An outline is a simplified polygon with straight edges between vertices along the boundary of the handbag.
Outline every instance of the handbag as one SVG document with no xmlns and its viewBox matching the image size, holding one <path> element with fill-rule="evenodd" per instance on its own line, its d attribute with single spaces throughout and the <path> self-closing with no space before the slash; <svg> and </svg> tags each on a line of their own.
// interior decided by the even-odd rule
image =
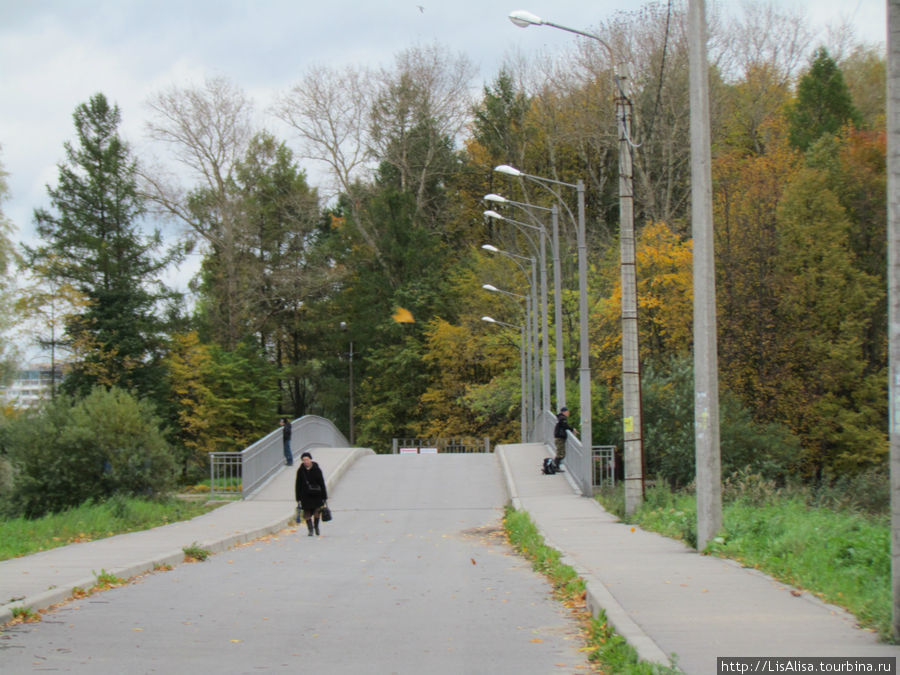
<svg viewBox="0 0 900 675">
<path fill-rule="evenodd" d="M 321 517 L 324 522 L 328 522 L 332 520 L 332 513 L 330 509 L 327 504 L 323 506 L 322 511 Z"/>
</svg>

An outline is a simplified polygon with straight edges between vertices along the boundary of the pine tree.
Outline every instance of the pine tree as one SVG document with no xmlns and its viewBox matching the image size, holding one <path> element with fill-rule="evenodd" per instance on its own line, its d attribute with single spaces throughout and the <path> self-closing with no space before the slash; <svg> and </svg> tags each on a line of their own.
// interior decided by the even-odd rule
<svg viewBox="0 0 900 675">
<path fill-rule="evenodd" d="M 817 50 L 808 73 L 801 78 L 797 88 L 796 100 L 790 112 L 790 140 L 793 145 L 803 151 L 807 150 L 815 141 L 825 134 L 837 134 L 843 126 L 849 122 L 859 127 L 860 116 L 853 104 L 851 95 L 840 69 L 824 47 Z"/>
<path fill-rule="evenodd" d="M 87 298 L 87 307 L 65 323 L 75 357 L 63 388 L 70 392 L 85 394 L 96 384 L 134 389 L 142 396 L 155 391 L 162 379 L 157 357 L 160 346 L 161 323 L 155 312 L 158 303 L 171 295 L 159 281 L 159 275 L 177 253 L 159 254 L 162 244 L 158 230 L 149 236 L 139 227 L 145 208 L 137 187 L 136 166 L 128 145 L 117 134 L 121 118 L 119 109 L 99 93 L 77 107 L 73 116 L 77 135 L 77 144 L 65 143 L 66 160 L 60 164 L 57 188 L 47 188 L 53 210 L 35 210 L 36 227 L 43 244 L 25 251 L 31 266 L 44 268 L 49 280 L 70 284 Z"/>
</svg>

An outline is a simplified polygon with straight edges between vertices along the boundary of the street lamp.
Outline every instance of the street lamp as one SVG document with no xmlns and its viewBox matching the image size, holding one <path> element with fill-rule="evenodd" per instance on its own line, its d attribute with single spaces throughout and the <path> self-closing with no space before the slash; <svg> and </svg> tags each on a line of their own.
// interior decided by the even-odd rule
<svg viewBox="0 0 900 675">
<path fill-rule="evenodd" d="M 521 411 L 520 418 L 520 430 L 521 442 L 526 442 L 527 432 L 526 393 L 525 360 L 525 326 L 509 324 L 495 319 L 489 316 L 483 316 L 482 320 L 486 322 L 513 328 L 517 328 L 521 331 L 520 346 L 520 366 L 521 400 L 520 407 Z"/>
<path fill-rule="evenodd" d="M 615 54 L 609 44 L 597 35 L 550 22 L 524 10 L 516 10 L 508 16 L 516 26 L 523 27 L 546 25 L 597 41 L 608 53 L 613 70 L 613 78 L 616 89 L 616 112 L 619 140 L 620 261 L 622 284 L 623 409 L 625 476 L 625 511 L 628 516 L 635 511 L 643 499 L 643 460 L 642 417 L 638 331 L 633 210 L 633 175 L 631 151 L 631 129 L 632 105 L 626 89 L 628 80 L 616 72 Z"/>
<path fill-rule="evenodd" d="M 561 299 L 562 290 L 558 222 L 558 210 L 555 204 L 549 208 L 524 202 L 513 201 L 497 194 L 492 193 L 485 196 L 483 200 L 496 203 L 513 205 L 526 211 L 531 215 L 531 210 L 536 209 L 551 212 L 552 232 L 551 246 L 553 255 L 554 287 L 554 312 L 555 334 L 554 339 L 556 348 L 555 352 L 556 398 L 556 410 L 566 406 L 564 357 L 564 350 L 562 336 L 562 322 Z M 545 324 L 544 329 L 546 336 L 549 327 Z M 549 365 L 545 364 L 545 369 L 549 371 Z M 544 301 L 546 307 L 546 297 Z"/>
<path fill-rule="evenodd" d="M 585 224 L 585 192 L 583 180 L 579 179 L 576 184 L 569 183 L 525 173 L 509 165 L 500 165 L 495 168 L 496 172 L 515 177 L 531 180 L 551 192 L 572 216 L 571 212 L 560 195 L 552 186 L 557 185 L 576 189 L 578 216 L 576 223 L 577 229 L 579 293 L 579 340 L 580 362 L 579 373 L 582 447 L 585 454 L 583 470 L 580 478 L 587 495 L 592 484 L 592 416 L 588 334 L 587 275 L 587 254 Z"/>
<path fill-rule="evenodd" d="M 527 310 L 525 321 L 527 327 L 531 316 L 530 332 L 528 334 L 529 352 L 532 356 L 531 375 L 529 380 L 532 384 L 531 409 L 531 417 L 536 427 L 539 414 L 540 381 L 536 375 L 539 369 L 538 346 L 537 291 L 536 258 L 528 256 L 524 256 L 506 251 L 489 244 L 484 244 L 481 249 L 510 258 L 519 268 L 528 281 L 531 293 L 530 299 L 526 302 Z M 530 262 L 530 271 L 522 264 L 520 260 Z"/>
<path fill-rule="evenodd" d="M 353 447 L 355 443 L 354 406 L 354 394 L 353 371 L 353 358 L 354 354 L 353 347 L 353 340 L 351 339 L 349 343 L 349 438 L 350 446 Z M 339 325 L 344 332 L 348 329 L 347 323 L 342 321 Z"/>
<path fill-rule="evenodd" d="M 548 336 L 549 332 L 548 315 L 548 298 L 546 266 L 546 234 L 543 225 L 533 225 L 506 217 L 493 210 L 485 210 L 484 216 L 504 222 L 508 222 L 519 228 L 523 227 L 538 230 L 540 234 L 540 244 L 538 252 L 540 259 L 541 313 L 542 330 L 541 334 L 542 362 L 541 368 L 542 376 L 542 409 L 550 411 L 550 380 Z M 528 237 L 529 241 L 533 246 L 533 241 Z M 488 195 L 495 198 L 499 195 Z"/>
</svg>

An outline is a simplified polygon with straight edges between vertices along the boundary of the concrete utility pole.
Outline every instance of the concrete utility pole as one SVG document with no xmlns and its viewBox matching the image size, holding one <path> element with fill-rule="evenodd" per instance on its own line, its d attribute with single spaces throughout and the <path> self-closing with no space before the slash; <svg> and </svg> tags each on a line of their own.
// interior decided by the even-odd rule
<svg viewBox="0 0 900 675">
<path fill-rule="evenodd" d="M 888 246 L 888 291 L 889 335 L 889 408 L 891 523 L 892 586 L 893 592 L 892 619 L 892 631 L 894 639 L 900 640 L 900 426 L 900 338 L 900 242 L 900 0 L 888 0 L 887 6 L 888 24 L 887 132 Z"/>
<path fill-rule="evenodd" d="M 633 166 L 631 151 L 631 135 L 632 105 L 627 89 L 630 85 L 626 78 L 617 75 L 616 111 L 619 122 L 619 177 L 620 231 L 620 268 L 622 292 L 622 315 L 623 424 L 625 487 L 625 512 L 629 516 L 640 507 L 644 496 L 644 468 L 641 378 L 641 368 L 639 346 L 634 215 Z"/>
<path fill-rule="evenodd" d="M 697 548 L 701 551 L 722 527 L 721 468 L 719 424 L 716 305 L 713 230 L 710 131 L 705 0 L 690 0 L 688 13 L 689 31 L 690 107 L 694 305 L 694 357 L 697 525 Z"/>
<path fill-rule="evenodd" d="M 597 35 L 548 21 L 524 10 L 516 10 L 509 15 L 510 20 L 519 27 L 546 25 L 594 40 L 602 46 L 609 56 L 616 93 L 616 111 L 619 135 L 619 169 L 620 247 L 622 291 L 623 419 L 625 488 L 625 512 L 629 516 L 641 505 L 644 494 L 642 420 L 642 405 L 638 332 L 637 294 L 633 213 L 633 176 L 631 150 L 631 127 L 632 109 L 628 91 L 629 84 L 627 76 L 618 73 L 615 53 L 609 44 Z M 590 430 L 591 419 L 582 413 L 582 442 L 589 457 L 592 453 Z M 579 255 L 579 278 L 586 276 L 586 270 L 581 267 L 586 257 L 585 240 L 579 239 L 579 253 L 584 249 L 585 256 Z M 579 222 L 584 223 L 583 204 L 583 182 L 579 180 Z M 580 311 L 587 316 L 586 293 L 582 289 Z M 582 401 L 590 397 L 590 382 L 582 386 Z M 584 352 L 582 358 L 582 373 L 590 374 Z M 587 326 L 583 322 L 581 340 L 584 345 L 587 341 Z M 580 382 L 586 382 L 583 374 Z"/>
</svg>

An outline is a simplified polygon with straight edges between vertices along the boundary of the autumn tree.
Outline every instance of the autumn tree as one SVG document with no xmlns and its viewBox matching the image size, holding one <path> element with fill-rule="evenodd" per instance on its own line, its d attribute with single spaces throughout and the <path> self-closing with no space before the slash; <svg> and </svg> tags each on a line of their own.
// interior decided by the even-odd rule
<svg viewBox="0 0 900 675">
<path fill-rule="evenodd" d="M 639 270 L 638 285 L 641 362 L 662 364 L 674 356 L 690 353 L 692 334 L 692 254 L 690 242 L 683 242 L 664 222 L 644 226 L 636 245 L 636 263 Z M 617 265 L 604 265 L 603 275 L 609 277 L 610 294 L 595 304 L 592 313 L 592 351 L 595 356 L 595 369 L 606 385 L 618 390 L 621 374 L 621 283 Z"/>
<path fill-rule="evenodd" d="M 182 448 L 182 472 L 186 475 L 192 468 L 208 466 L 206 456 L 209 452 L 241 450 L 276 427 L 277 413 L 275 404 L 276 370 L 260 356 L 253 344 L 241 344 L 236 350 L 226 351 L 218 346 L 201 343 L 195 331 L 174 336 L 166 360 L 168 385 L 172 393 L 177 425 L 177 436 Z"/>
<path fill-rule="evenodd" d="M 159 280 L 160 273 L 179 255 L 177 249 L 164 252 L 160 233 L 145 234 L 140 224 L 145 205 L 137 187 L 137 166 L 126 143 L 119 137 L 120 111 L 100 93 L 77 107 L 74 116 L 78 144 L 65 143 L 66 160 L 59 165 L 58 186 L 48 190 L 53 210 L 36 209 L 35 221 L 42 244 L 24 249 L 30 266 L 46 270 L 47 279 L 60 284 L 69 284 L 87 299 L 87 308 L 67 320 L 66 329 L 76 356 L 64 386 L 70 391 L 86 394 L 94 384 L 132 388 L 144 395 L 156 392 L 161 375 L 159 362 L 163 327 L 157 311 L 161 302 L 172 297 Z"/>
<path fill-rule="evenodd" d="M 203 86 L 171 87 L 156 94 L 148 103 L 153 115 L 147 126 L 150 137 L 169 149 L 176 162 L 184 168 L 192 184 L 186 186 L 183 180 L 157 167 L 142 172 L 143 188 L 149 200 L 163 213 L 186 225 L 216 257 L 217 275 L 221 289 L 217 306 L 215 330 L 216 338 L 228 348 L 234 348 L 242 338 L 242 297 L 237 253 L 241 234 L 241 204 L 235 200 L 232 188 L 237 164 L 245 154 L 253 134 L 251 123 L 252 102 L 237 86 L 222 78 L 211 78 Z"/>
<path fill-rule="evenodd" d="M 790 357 L 778 379 L 779 395 L 775 403 L 779 414 L 804 441 L 804 469 L 810 473 L 854 471 L 882 462 L 887 451 L 886 432 L 880 423 L 885 413 L 885 371 L 868 363 L 863 348 L 874 306 L 880 303 L 884 292 L 875 277 L 858 269 L 853 255 L 848 255 L 850 222 L 834 194 L 829 191 L 823 173 L 804 168 L 788 187 L 778 211 L 780 235 L 775 261 L 780 288 L 778 309 L 782 319 L 778 336 Z"/>
<path fill-rule="evenodd" d="M 865 129 L 876 130 L 885 127 L 886 103 L 886 61 L 883 52 L 875 48 L 859 46 L 840 62 L 840 67 L 851 96 L 854 107 L 859 111 L 861 124 Z"/>
<path fill-rule="evenodd" d="M 800 157 L 788 144 L 784 122 L 775 117 L 760 128 L 759 145 L 764 152 L 749 154 L 740 146 L 717 157 L 713 164 L 715 243 L 717 262 L 717 297 L 722 384 L 737 394 L 760 420 L 774 420 L 774 404 L 779 395 L 778 382 L 786 354 L 780 338 L 782 329 L 778 301 L 781 291 L 775 260 L 779 244 L 778 211 L 784 190 L 799 169 Z"/>
</svg>

